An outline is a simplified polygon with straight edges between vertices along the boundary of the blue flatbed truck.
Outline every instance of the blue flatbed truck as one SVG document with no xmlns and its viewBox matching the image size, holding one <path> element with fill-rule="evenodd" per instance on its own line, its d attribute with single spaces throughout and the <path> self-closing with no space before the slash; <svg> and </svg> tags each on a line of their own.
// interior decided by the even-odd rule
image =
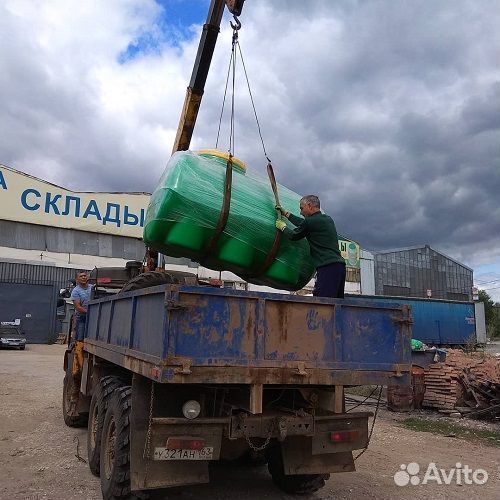
<svg viewBox="0 0 500 500">
<path fill-rule="evenodd" d="M 130 289 L 133 279 L 116 295 L 91 301 L 88 307 L 85 342 L 73 342 L 66 352 L 63 403 L 64 420 L 69 426 L 88 425 L 87 444 L 90 471 L 99 476 L 104 500 L 144 498 L 151 489 L 209 482 L 208 465 L 211 461 L 237 459 L 250 453 L 265 458 L 274 483 L 287 493 L 311 493 L 322 487 L 329 473 L 355 471 L 352 451 L 368 446 L 368 412 L 345 412 L 344 387 L 355 385 L 410 385 L 411 355 L 411 309 L 407 305 L 248 292 L 174 284 Z M 233 30 L 238 30 L 243 0 L 211 0 L 172 151 L 188 150 L 225 7 L 234 15 Z"/>
<path fill-rule="evenodd" d="M 66 352 L 63 404 L 64 418 L 68 425 L 83 425 L 88 421 L 88 461 L 93 474 L 100 475 L 103 499 L 143 498 L 150 489 L 209 482 L 208 467 L 210 461 L 238 459 L 250 453 L 265 458 L 275 485 L 289 493 L 309 493 L 321 488 L 330 473 L 354 471 L 353 450 L 364 449 L 368 444 L 368 421 L 370 413 L 345 411 L 344 387 L 359 385 L 410 385 L 411 357 L 411 309 L 406 305 L 347 299 L 331 299 L 172 284 L 166 284 L 123 293 L 91 301 L 88 307 L 82 366 L 78 378 L 74 378 L 74 346 Z"/>
</svg>

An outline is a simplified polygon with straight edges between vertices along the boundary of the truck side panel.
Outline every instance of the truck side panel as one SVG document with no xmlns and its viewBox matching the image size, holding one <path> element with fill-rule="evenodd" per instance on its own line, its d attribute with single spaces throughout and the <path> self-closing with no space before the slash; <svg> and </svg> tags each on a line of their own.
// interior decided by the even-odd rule
<svg viewBox="0 0 500 500">
<path fill-rule="evenodd" d="M 116 355 L 112 360 L 109 356 L 117 352 L 140 359 L 156 360 L 163 367 L 185 365 L 184 371 L 187 375 L 191 367 L 275 368 L 304 368 L 393 372 L 409 372 L 410 362 L 411 315 L 408 307 L 390 303 L 379 303 L 348 299 L 329 299 L 195 287 L 167 285 L 131 292 L 91 302 L 88 312 L 87 343 L 96 347 L 91 351 L 116 363 Z M 103 347 L 109 353 L 95 352 Z"/>
</svg>

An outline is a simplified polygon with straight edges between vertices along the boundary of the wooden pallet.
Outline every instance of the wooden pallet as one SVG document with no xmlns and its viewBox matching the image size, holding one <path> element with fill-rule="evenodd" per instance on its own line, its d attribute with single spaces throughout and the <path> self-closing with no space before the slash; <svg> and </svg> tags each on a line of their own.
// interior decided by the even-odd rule
<svg viewBox="0 0 500 500">
<path fill-rule="evenodd" d="M 426 388 L 424 397 L 423 406 L 439 409 L 452 409 L 459 403 L 463 405 L 465 388 L 463 383 L 460 382 L 460 376 L 466 372 L 471 374 L 477 381 L 496 383 L 500 382 L 499 370 L 500 360 L 490 355 L 479 353 L 465 354 L 463 351 L 450 349 L 444 362 L 433 364 L 428 367 L 424 373 Z"/>
</svg>

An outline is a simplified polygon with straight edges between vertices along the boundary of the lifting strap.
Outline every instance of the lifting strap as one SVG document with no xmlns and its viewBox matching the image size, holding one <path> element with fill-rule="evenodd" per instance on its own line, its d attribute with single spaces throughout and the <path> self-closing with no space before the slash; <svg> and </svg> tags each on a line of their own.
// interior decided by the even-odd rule
<svg viewBox="0 0 500 500">
<path fill-rule="evenodd" d="M 275 238 L 272 246 L 266 257 L 266 258 L 261 266 L 255 274 L 255 276 L 260 276 L 266 272 L 273 262 L 279 250 L 283 234 L 284 233 L 276 228 Z M 275 201 L 276 205 L 280 205 L 278 191 L 272 164 L 269 160 L 267 166 L 267 170 L 273 192 L 275 197 Z M 282 215 L 278 212 L 279 213 L 278 218 Z"/>
<path fill-rule="evenodd" d="M 231 154 L 230 154 L 226 163 L 226 167 L 223 198 L 221 210 L 217 224 L 214 231 L 214 234 L 205 247 L 203 251 L 203 256 L 200 263 L 203 263 L 212 253 L 220 237 L 226 226 L 229 215 L 232 189 L 232 183 L 233 163 Z"/>
</svg>

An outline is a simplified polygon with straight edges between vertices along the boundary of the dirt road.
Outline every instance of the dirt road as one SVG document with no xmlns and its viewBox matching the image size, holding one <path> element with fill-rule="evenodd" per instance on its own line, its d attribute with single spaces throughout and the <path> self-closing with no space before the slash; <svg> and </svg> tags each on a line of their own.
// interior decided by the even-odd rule
<svg viewBox="0 0 500 500">
<path fill-rule="evenodd" d="M 0 499 L 101 499 L 99 480 L 92 476 L 86 464 L 76 458 L 77 438 L 80 443 L 79 453 L 86 459 L 85 430 L 65 427 L 61 415 L 62 361 L 64 346 L 29 345 L 26 351 L 0 351 Z M 454 438 L 409 430 L 399 426 L 390 413 L 383 412 L 377 421 L 370 448 L 357 461 L 358 472 L 332 475 L 325 488 L 311 497 L 317 499 L 454 499 L 475 499 L 479 500 L 500 499 L 499 468 L 499 455 L 497 447 L 477 442 L 469 442 Z M 214 466 L 211 472 L 212 484 L 155 492 L 153 499 L 243 499 L 279 499 L 292 498 L 275 488 L 265 467 L 246 468 Z M 422 485 L 426 468 L 432 461 L 448 475 L 457 463 L 475 469 L 484 469 L 489 477 L 485 484 L 457 485 L 456 474 L 449 485 L 439 484 L 436 478 Z M 396 486 L 393 475 L 400 470 L 400 465 L 413 463 L 419 463 L 418 485 Z M 397 476 L 404 480 L 410 477 L 404 474 Z M 485 476 L 478 474 L 476 478 L 481 479 Z"/>
</svg>

